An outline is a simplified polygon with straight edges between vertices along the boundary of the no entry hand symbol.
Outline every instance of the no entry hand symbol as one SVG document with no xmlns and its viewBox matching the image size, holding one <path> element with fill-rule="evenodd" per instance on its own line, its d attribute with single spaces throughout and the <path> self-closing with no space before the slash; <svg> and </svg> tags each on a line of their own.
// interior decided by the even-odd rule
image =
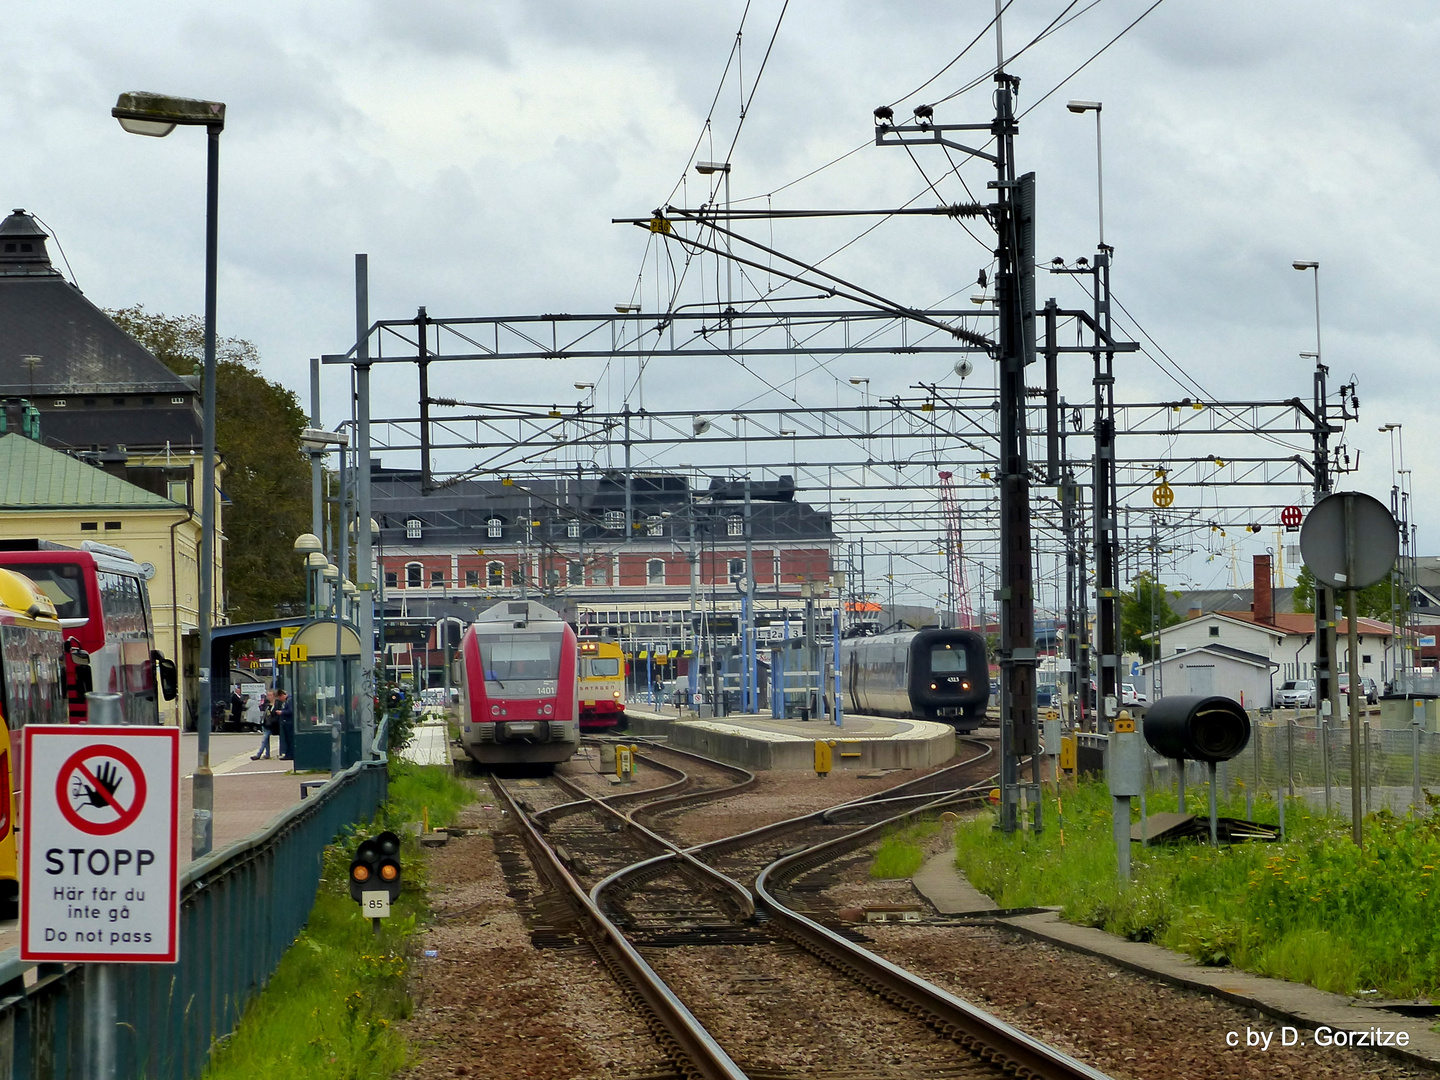
<svg viewBox="0 0 1440 1080">
<path fill-rule="evenodd" d="M 146 783 L 144 773 L 133 756 L 119 747 L 111 745 L 95 745 L 78 750 L 67 759 L 59 771 L 56 784 L 56 800 L 66 820 L 77 829 L 90 835 L 107 836 L 123 831 L 135 822 L 144 807 L 146 796 Z"/>
</svg>

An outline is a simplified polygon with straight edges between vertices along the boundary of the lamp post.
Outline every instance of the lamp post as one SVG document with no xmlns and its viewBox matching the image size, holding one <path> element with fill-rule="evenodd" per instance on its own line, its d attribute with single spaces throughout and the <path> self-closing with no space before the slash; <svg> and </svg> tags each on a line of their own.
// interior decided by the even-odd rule
<svg viewBox="0 0 1440 1080">
<path fill-rule="evenodd" d="M 1390 436 L 1390 453 L 1392 464 L 1391 512 L 1401 524 L 1402 536 L 1402 549 L 1405 528 L 1401 505 L 1400 472 L 1403 468 L 1403 425 L 1399 423 L 1386 423 L 1377 430 Z M 1392 570 L 1390 577 L 1390 606 L 1392 633 L 1386 645 L 1386 653 L 1389 682 L 1393 685 L 1396 681 L 1396 668 L 1398 661 L 1394 655 L 1395 630 L 1399 623 L 1396 584 L 1396 572 Z M 1398 471 L 1396 453 L 1397 432 L 1400 432 L 1400 454 Z M 1400 569 L 1403 579 L 1404 561 L 1402 557 Z M 1399 655 L 1404 657 L 1402 637 L 1402 646 Z M 1408 624 L 1408 590 L 1407 586 L 1407 620 Z"/>
<path fill-rule="evenodd" d="M 293 544 L 293 550 L 302 557 L 305 566 L 306 582 L 306 616 L 309 617 L 311 604 L 310 555 L 317 553 L 322 550 L 322 545 L 317 535 L 310 533 L 305 533 L 297 537 Z"/>
<path fill-rule="evenodd" d="M 1073 100 L 1067 103 L 1067 109 L 1074 114 L 1082 115 L 1087 112 L 1094 111 L 1096 123 L 1098 220 L 1099 234 L 1099 248 L 1103 250 L 1105 246 L 1103 227 L 1103 168 L 1101 126 L 1102 102 Z"/>
<path fill-rule="evenodd" d="M 732 167 L 730 162 L 697 161 L 695 165 L 697 173 L 708 176 L 718 173 L 723 174 L 724 179 L 726 226 L 725 247 L 727 255 L 726 264 L 726 280 L 727 332 L 728 337 L 727 348 L 733 348 L 733 322 L 729 317 L 733 312 L 732 273 L 732 261 L 729 257 L 731 250 L 731 240 L 728 234 L 729 227 L 730 193 L 730 176 Z"/>
<path fill-rule="evenodd" d="M 197 761 L 192 790 L 192 858 L 198 858 L 210 852 L 213 841 L 213 776 L 210 766 L 211 698 L 211 656 L 213 629 L 214 562 L 216 539 L 215 478 L 215 384 L 216 298 L 218 223 L 218 162 L 219 138 L 225 123 L 225 103 L 173 97 L 147 92 L 121 93 L 111 113 L 128 133 L 162 138 L 179 126 L 205 126 L 207 133 L 207 170 L 202 452 L 202 508 L 199 580 L 199 638 L 197 744 Z"/>
</svg>

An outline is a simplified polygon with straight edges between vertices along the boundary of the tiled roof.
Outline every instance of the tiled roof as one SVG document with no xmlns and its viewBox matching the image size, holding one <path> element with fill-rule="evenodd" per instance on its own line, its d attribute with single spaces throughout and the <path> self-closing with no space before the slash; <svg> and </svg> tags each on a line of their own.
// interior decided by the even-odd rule
<svg viewBox="0 0 1440 1080">
<path fill-rule="evenodd" d="M 1262 623 L 1256 624 L 1262 626 L 1272 625 L 1287 634 L 1313 633 L 1315 628 L 1315 616 L 1308 613 L 1292 614 L 1276 613 L 1271 624 Z M 1395 632 L 1391 624 L 1363 617 L 1357 620 L 1357 631 L 1362 634 L 1389 636 Z M 1223 611 L 1215 613 L 1237 621 L 1256 623 L 1252 611 Z M 1348 635 L 1348 621 L 1340 618 L 1337 622 L 1337 635 Z"/>
<path fill-rule="evenodd" d="M 178 508 L 177 504 L 65 454 L 42 445 L 19 434 L 13 433 L 0 437 L 0 511 L 22 509 L 115 509 Z"/>
</svg>

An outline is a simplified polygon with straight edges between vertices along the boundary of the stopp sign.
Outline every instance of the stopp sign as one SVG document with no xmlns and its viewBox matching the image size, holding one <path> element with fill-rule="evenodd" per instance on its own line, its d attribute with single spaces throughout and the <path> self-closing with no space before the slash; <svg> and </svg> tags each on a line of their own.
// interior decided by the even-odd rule
<svg viewBox="0 0 1440 1080">
<path fill-rule="evenodd" d="M 26 960 L 96 962 L 173 962 L 177 959 L 179 735 L 177 728 L 27 725 L 23 730 L 21 957 Z"/>
<path fill-rule="evenodd" d="M 1299 526 L 1302 520 L 1302 512 L 1300 507 L 1291 505 L 1284 508 L 1281 512 L 1280 518 L 1282 525 L 1292 528 Z"/>
<path fill-rule="evenodd" d="M 57 780 L 56 800 L 61 812 L 72 825 L 88 835 L 106 836 L 121 832 L 136 822 L 145 805 L 148 785 L 143 771 L 133 756 L 123 749 L 113 745 L 97 745 L 76 751 L 61 767 Z"/>
</svg>

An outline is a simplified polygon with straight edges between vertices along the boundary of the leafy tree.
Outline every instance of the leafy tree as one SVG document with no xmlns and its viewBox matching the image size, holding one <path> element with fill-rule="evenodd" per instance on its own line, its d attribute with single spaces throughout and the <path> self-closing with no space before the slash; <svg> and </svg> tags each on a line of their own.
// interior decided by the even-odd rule
<svg viewBox="0 0 1440 1080">
<path fill-rule="evenodd" d="M 258 371 L 259 359 L 255 346 L 245 339 L 217 338 L 216 393 L 216 444 L 224 465 L 221 486 L 229 503 L 222 515 L 227 609 L 232 622 L 268 620 L 302 610 L 305 593 L 301 565 L 292 548 L 294 537 L 310 529 L 310 469 L 298 441 L 308 419 L 294 392 L 264 378 Z M 200 316 L 171 316 L 147 311 L 140 305 L 106 313 L 123 329 L 142 344 L 179 376 L 200 372 L 204 355 L 204 324 Z"/>
<path fill-rule="evenodd" d="M 1357 612 L 1359 616 L 1377 619 L 1389 623 L 1391 616 L 1391 587 L 1389 575 L 1383 580 L 1359 591 L 1356 597 Z M 1293 606 L 1297 612 L 1315 612 L 1315 578 L 1308 566 L 1302 566 L 1297 576 L 1293 596 Z M 1348 610 L 1348 602 L 1338 592 L 1336 602 L 1342 613 Z M 1404 597 L 1397 588 L 1397 601 L 1403 605 Z"/>
<path fill-rule="evenodd" d="M 1145 638 L 1154 629 L 1161 629 L 1183 621 L 1182 617 L 1174 612 L 1167 602 L 1167 595 L 1178 597 L 1178 593 L 1168 590 L 1147 573 L 1142 573 L 1134 579 L 1131 591 L 1121 597 L 1122 648 L 1127 652 L 1139 653 L 1146 661 L 1153 660 L 1157 644 Z"/>
</svg>

